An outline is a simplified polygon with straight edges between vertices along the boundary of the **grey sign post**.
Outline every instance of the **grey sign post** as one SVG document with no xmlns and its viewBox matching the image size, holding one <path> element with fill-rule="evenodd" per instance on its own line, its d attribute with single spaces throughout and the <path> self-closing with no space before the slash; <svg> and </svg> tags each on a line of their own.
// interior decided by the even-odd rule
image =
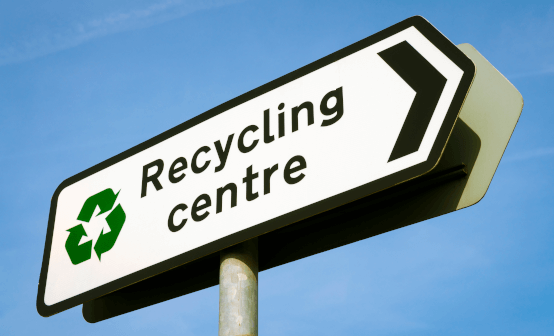
<svg viewBox="0 0 554 336">
<path fill-rule="evenodd" d="M 235 245 L 220 252 L 219 297 L 219 336 L 251 335 L 254 336 L 258 335 L 258 240 L 255 238 L 248 241 Z"/>
</svg>

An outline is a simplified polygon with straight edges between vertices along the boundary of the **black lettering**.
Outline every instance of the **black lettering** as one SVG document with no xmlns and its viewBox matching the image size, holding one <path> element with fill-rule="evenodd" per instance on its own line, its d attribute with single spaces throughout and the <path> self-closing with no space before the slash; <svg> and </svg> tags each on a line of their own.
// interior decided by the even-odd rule
<svg viewBox="0 0 554 336">
<path fill-rule="evenodd" d="M 307 101 L 296 107 L 292 107 L 292 132 L 294 132 L 298 130 L 298 116 L 301 110 L 305 109 L 307 112 L 308 126 L 313 124 L 314 122 L 314 118 L 313 105 L 311 102 Z"/>
<path fill-rule="evenodd" d="M 162 160 L 158 159 L 144 166 L 143 165 L 142 183 L 141 194 L 141 198 L 146 196 L 147 192 L 147 186 L 148 182 L 152 182 L 157 191 L 161 190 L 162 186 L 158 179 L 161 174 L 163 170 L 164 164 Z M 153 166 L 157 166 L 157 170 L 152 176 L 147 176 L 149 168 L 155 167 Z"/>
<path fill-rule="evenodd" d="M 178 176 L 174 175 L 187 168 L 187 162 L 185 158 L 181 157 L 178 157 L 172 164 L 169 171 L 168 178 L 171 183 L 176 183 L 182 180 L 186 175 L 185 172 Z M 179 164 L 181 165 L 177 167 L 178 163 Z"/>
<path fill-rule="evenodd" d="M 343 102 L 343 96 L 342 87 L 337 88 L 337 89 L 326 94 L 323 98 L 320 105 L 320 110 L 323 115 L 328 116 L 335 114 L 333 118 L 322 121 L 322 126 L 328 126 L 333 124 L 340 120 L 342 116 L 344 111 Z M 329 109 L 328 105 L 329 99 L 333 97 L 336 99 L 335 105 Z"/>
<path fill-rule="evenodd" d="M 178 205 L 174 207 L 170 214 L 168 218 L 168 227 L 171 232 L 176 232 L 180 230 L 186 223 L 187 219 L 183 219 L 179 225 L 175 225 L 174 222 L 174 217 L 175 213 L 179 210 L 183 211 L 187 209 L 188 208 L 186 204 L 178 204 Z"/>
<path fill-rule="evenodd" d="M 278 119 L 279 123 L 278 122 L 279 130 L 279 138 L 283 137 L 285 134 L 285 113 L 283 112 L 278 115 Z"/>
<path fill-rule="evenodd" d="M 244 143 L 244 137 L 246 133 L 250 131 L 254 133 L 255 132 L 259 129 L 256 125 L 251 125 L 247 127 L 240 133 L 238 141 L 238 146 L 239 150 L 243 153 L 247 153 L 254 149 L 256 146 L 259 140 L 258 139 L 254 140 L 250 146 L 245 146 Z"/>
<path fill-rule="evenodd" d="M 284 177 L 285 181 L 289 184 L 295 184 L 301 181 L 305 176 L 305 174 L 301 173 L 296 177 L 292 177 L 291 175 L 307 167 L 305 159 L 302 156 L 298 155 L 290 159 L 287 163 L 284 170 Z M 296 167 L 292 168 L 291 167 L 296 161 L 298 164 Z"/>
<path fill-rule="evenodd" d="M 243 183 L 247 183 L 246 200 L 251 201 L 257 198 L 258 197 L 258 193 L 253 193 L 253 179 L 257 178 L 258 177 L 258 173 L 252 173 L 252 164 L 251 166 L 247 168 L 247 172 L 246 177 L 243 178 Z"/>
<path fill-rule="evenodd" d="M 272 175 L 278 168 L 278 164 L 276 164 L 270 168 L 265 169 L 264 172 L 264 195 L 270 193 L 270 180 Z"/>
<path fill-rule="evenodd" d="M 198 196 L 194 202 L 191 212 L 191 216 L 194 221 L 198 222 L 203 220 L 209 215 L 209 211 L 205 211 L 203 214 L 199 215 L 198 212 L 210 206 L 211 206 L 211 200 L 208 194 L 203 194 L 199 196 Z M 200 205 L 198 204 L 202 201 L 204 201 L 204 204 Z"/>
<path fill-rule="evenodd" d="M 285 116 L 284 112 L 278 114 L 278 126 L 279 138 L 283 137 L 285 134 Z M 278 107 L 279 110 L 283 110 L 283 109 L 285 105 L 284 103 L 281 103 Z"/>
<path fill-rule="evenodd" d="M 268 109 L 264 111 L 264 142 L 267 143 L 274 141 L 275 137 L 272 135 L 270 135 L 270 110 Z"/>
<path fill-rule="evenodd" d="M 220 165 L 219 165 L 215 168 L 215 172 L 218 172 L 222 170 L 225 166 L 227 160 L 234 134 L 230 134 L 228 138 L 225 148 L 225 150 L 222 149 L 221 143 L 219 140 L 214 143 L 216 148 L 217 153 L 220 161 Z"/>
<path fill-rule="evenodd" d="M 200 153 L 205 152 L 203 153 L 208 153 L 211 149 L 207 146 L 203 146 L 197 150 L 193 157 L 191 167 L 193 172 L 196 174 L 202 173 L 209 165 L 211 161 L 207 160 L 202 167 L 198 167 L 197 163 L 197 159 Z"/>
<path fill-rule="evenodd" d="M 237 204 L 237 187 L 234 183 L 230 183 L 225 186 L 217 189 L 217 198 L 216 213 L 220 213 L 222 210 L 223 205 L 222 204 L 222 198 L 225 191 L 230 190 L 231 192 L 231 208 L 236 206 Z"/>
</svg>

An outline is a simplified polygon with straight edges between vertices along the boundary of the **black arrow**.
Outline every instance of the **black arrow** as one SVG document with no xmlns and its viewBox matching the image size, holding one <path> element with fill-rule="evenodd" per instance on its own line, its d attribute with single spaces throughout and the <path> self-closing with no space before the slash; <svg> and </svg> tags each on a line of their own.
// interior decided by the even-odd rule
<svg viewBox="0 0 554 336">
<path fill-rule="evenodd" d="M 404 41 L 378 53 L 381 58 L 417 93 L 415 97 L 390 156 L 388 162 L 392 161 L 412 153 L 418 151 L 433 114 L 446 83 L 446 78 L 435 68 L 406 41 Z"/>
</svg>

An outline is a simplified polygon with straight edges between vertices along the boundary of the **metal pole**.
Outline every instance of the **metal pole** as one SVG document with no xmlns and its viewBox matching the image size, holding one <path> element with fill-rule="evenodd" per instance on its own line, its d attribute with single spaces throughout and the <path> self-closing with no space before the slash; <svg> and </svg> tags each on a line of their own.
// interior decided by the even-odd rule
<svg viewBox="0 0 554 336">
<path fill-rule="evenodd" d="M 258 239 L 255 238 L 231 247 L 220 252 L 220 262 L 219 289 L 220 293 L 219 302 L 219 336 L 258 336 Z"/>
</svg>

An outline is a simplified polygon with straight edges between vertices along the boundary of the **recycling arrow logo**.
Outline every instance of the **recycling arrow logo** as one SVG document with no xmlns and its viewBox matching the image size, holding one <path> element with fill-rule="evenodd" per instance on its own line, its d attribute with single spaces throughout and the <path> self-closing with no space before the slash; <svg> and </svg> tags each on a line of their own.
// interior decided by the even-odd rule
<svg viewBox="0 0 554 336">
<path fill-rule="evenodd" d="M 94 250 L 100 261 L 101 255 L 109 251 L 114 245 L 120 233 L 126 218 L 126 214 L 120 204 L 114 207 L 119 191 L 116 195 L 112 189 L 108 188 L 88 198 L 84 203 L 76 220 L 88 223 L 91 219 L 96 208 L 99 207 L 100 211 L 96 216 L 103 214 L 111 210 L 105 219 L 110 229 L 111 230 L 105 233 L 103 228 L 94 246 Z M 90 259 L 92 254 L 92 240 L 79 244 L 83 236 L 88 237 L 83 225 L 79 224 L 67 230 L 70 234 L 65 243 L 65 247 L 72 263 L 75 265 L 79 264 Z"/>
</svg>

